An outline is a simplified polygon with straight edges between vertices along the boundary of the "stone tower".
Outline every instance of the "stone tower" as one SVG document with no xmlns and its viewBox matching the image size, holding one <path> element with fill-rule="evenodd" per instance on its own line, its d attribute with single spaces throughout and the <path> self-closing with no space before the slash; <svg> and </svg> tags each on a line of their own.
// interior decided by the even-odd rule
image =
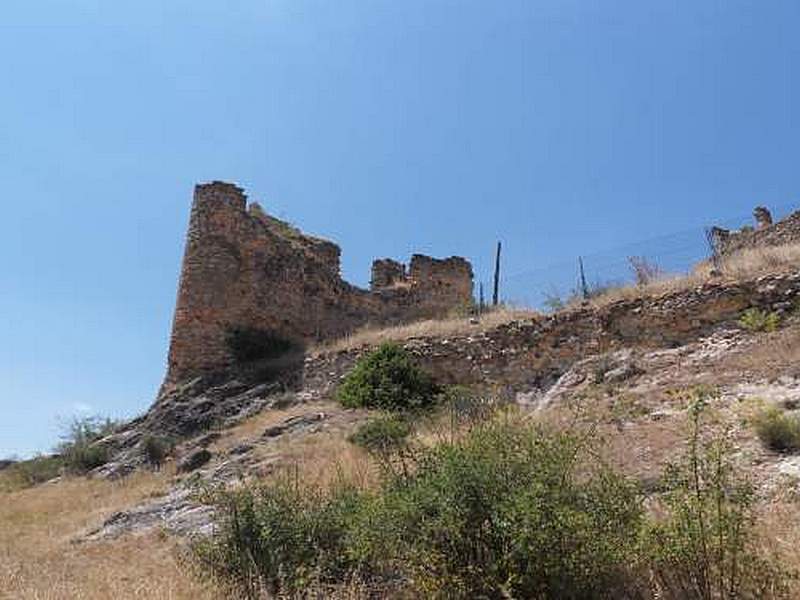
<svg viewBox="0 0 800 600">
<path fill-rule="evenodd" d="M 247 204 L 247 198 L 242 189 L 233 184 L 216 181 L 195 188 L 173 322 L 165 385 L 229 367 L 235 361 L 227 340 L 231 330 L 244 328 L 262 331 L 283 339 L 304 343 L 341 336 L 367 323 L 393 324 L 421 318 L 443 316 L 454 307 L 472 303 L 472 268 L 466 260 L 456 257 L 441 260 L 419 255 L 413 255 L 407 274 L 402 264 L 387 259 L 373 264 L 373 288 L 370 292 L 351 285 L 340 277 L 340 249 L 336 244 L 304 234 L 287 223 L 270 216 L 256 203 Z"/>
</svg>

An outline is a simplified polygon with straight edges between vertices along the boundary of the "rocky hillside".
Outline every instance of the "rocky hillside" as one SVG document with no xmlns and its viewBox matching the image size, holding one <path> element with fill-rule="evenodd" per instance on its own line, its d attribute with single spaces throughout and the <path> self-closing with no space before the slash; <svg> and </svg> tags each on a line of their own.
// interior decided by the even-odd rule
<svg viewBox="0 0 800 600">
<path fill-rule="evenodd" d="M 770 406 L 789 416 L 800 407 L 800 311 L 800 272 L 786 272 L 741 280 L 712 281 L 696 287 L 591 306 L 580 306 L 551 315 L 513 314 L 504 322 L 460 319 L 446 334 L 404 330 L 384 332 L 381 339 L 394 337 L 439 384 L 469 386 L 478 394 L 517 406 L 523 417 L 556 423 L 576 418 L 596 425 L 607 458 L 647 490 L 657 490 L 663 466 L 683 450 L 688 408 L 684 391 L 701 387 L 712 390 L 714 416 L 734 442 L 737 462 L 754 480 L 769 545 L 792 565 L 794 544 L 800 534 L 800 513 L 794 500 L 800 491 L 800 455 L 776 451 L 757 436 L 752 417 Z M 97 567 L 88 557 L 129 547 L 133 540 L 144 540 L 155 549 L 182 547 L 189 538 L 213 531 L 215 512 L 199 491 L 267 479 L 293 468 L 305 481 L 324 482 L 344 473 L 364 475 L 374 469 L 369 455 L 347 439 L 373 413 L 366 409 L 345 409 L 334 399 L 338 384 L 372 348 L 371 344 L 312 349 L 278 365 L 253 365 L 190 381 L 168 388 L 148 413 L 97 443 L 110 449 L 112 459 L 91 473 L 90 493 L 69 477 L 42 487 L 11 493 L 0 509 L 0 524 L 8 533 L 0 536 L 0 548 L 7 559 L 0 582 L 11 598 L 58 583 L 68 589 L 135 597 L 128 587 L 90 576 Z M 126 490 L 124 497 L 98 503 L 108 509 L 71 517 L 73 527 L 63 526 L 60 545 L 39 553 L 22 516 L 31 499 L 55 494 L 49 509 L 57 515 L 57 491 L 105 499 L 108 490 Z M 155 471 L 146 449 L 156 438 L 175 442 L 164 461 Z M 54 557 L 65 553 L 79 558 L 78 576 L 53 567 Z M 195 598 L 200 593 L 194 582 L 182 581 L 178 595 Z M 177 562 L 164 562 L 156 576 L 169 581 L 171 569 L 184 570 Z M 214 597 L 220 591 L 204 587 L 202 593 Z"/>
</svg>

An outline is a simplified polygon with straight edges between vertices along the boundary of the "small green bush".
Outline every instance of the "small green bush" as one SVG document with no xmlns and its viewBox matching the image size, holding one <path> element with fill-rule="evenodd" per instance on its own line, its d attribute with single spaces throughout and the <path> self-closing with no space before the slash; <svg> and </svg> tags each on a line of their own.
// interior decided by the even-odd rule
<svg viewBox="0 0 800 600">
<path fill-rule="evenodd" d="M 142 440 L 141 445 L 141 449 L 146 463 L 152 467 L 156 468 L 160 468 L 164 461 L 169 455 L 173 447 L 173 443 L 167 438 L 161 436 L 149 435 L 145 435 Z"/>
<path fill-rule="evenodd" d="M 288 353 L 295 348 L 295 344 L 291 341 L 277 335 L 271 331 L 248 327 L 237 327 L 229 329 L 226 333 L 226 342 L 237 363 L 246 363 L 258 360 L 278 358 Z"/>
<path fill-rule="evenodd" d="M 57 450 L 67 471 L 74 474 L 83 474 L 106 463 L 109 459 L 109 452 L 107 448 L 97 443 L 102 438 L 114 431 L 120 425 L 113 420 L 94 417 L 74 418 L 67 426 Z"/>
<path fill-rule="evenodd" d="M 355 433 L 350 436 L 350 441 L 372 453 L 382 456 L 395 452 L 404 446 L 411 431 L 411 426 L 407 420 L 395 414 L 389 414 L 376 417 L 359 426 Z"/>
<path fill-rule="evenodd" d="M 422 409 L 432 404 L 439 390 L 429 375 L 417 367 L 408 352 L 398 345 L 387 343 L 358 361 L 358 362 L 339 387 L 337 394 L 339 401 L 347 408 L 375 408 L 392 411 L 402 411 Z"/>
<path fill-rule="evenodd" d="M 775 312 L 767 312 L 757 308 L 750 308 L 743 312 L 739 320 L 739 324 L 745 329 L 752 332 L 772 332 L 776 330 L 780 324 L 780 315 Z"/>
<path fill-rule="evenodd" d="M 763 410 L 754 418 L 753 423 L 756 433 L 764 445 L 777 452 L 788 453 L 800 450 L 800 417 L 784 414 L 781 410 L 773 406 Z"/>
</svg>

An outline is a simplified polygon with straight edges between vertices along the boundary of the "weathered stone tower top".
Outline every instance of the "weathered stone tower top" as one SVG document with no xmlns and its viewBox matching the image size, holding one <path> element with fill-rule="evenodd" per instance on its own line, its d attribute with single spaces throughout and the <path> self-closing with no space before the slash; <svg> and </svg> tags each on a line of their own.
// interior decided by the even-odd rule
<svg viewBox="0 0 800 600">
<path fill-rule="evenodd" d="M 773 223 L 773 219 L 770 211 L 766 207 L 762 206 L 759 206 L 754 209 L 753 215 L 756 222 L 756 229 L 762 229 L 771 226 Z"/>
<path fill-rule="evenodd" d="M 244 190 L 233 184 L 217 181 L 196 186 L 181 273 L 169 352 L 169 363 L 165 383 L 171 383 L 226 368 L 235 361 L 229 344 L 230 332 L 236 330 L 256 330 L 282 339 L 303 342 L 328 339 L 343 335 L 366 323 L 390 324 L 445 315 L 453 308 L 472 303 L 472 268 L 465 259 L 454 257 L 442 260 L 419 255 L 413 255 L 407 272 L 401 263 L 388 259 L 375 261 L 372 270 L 372 291 L 366 291 L 350 285 L 340 277 L 340 248 L 332 242 L 306 235 L 287 223 L 271 216 L 257 203 L 248 203 Z"/>
</svg>

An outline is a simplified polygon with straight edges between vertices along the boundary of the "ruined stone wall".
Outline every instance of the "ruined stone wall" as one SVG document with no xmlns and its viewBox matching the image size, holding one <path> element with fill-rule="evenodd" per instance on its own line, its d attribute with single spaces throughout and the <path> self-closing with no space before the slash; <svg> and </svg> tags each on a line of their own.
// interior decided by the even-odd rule
<svg viewBox="0 0 800 600">
<path fill-rule="evenodd" d="M 442 384 L 479 385 L 514 391 L 546 389 L 577 362 L 592 355 L 628 348 L 651 350 L 679 347 L 709 335 L 719 328 L 736 328 L 743 311 L 753 307 L 789 318 L 800 297 L 800 271 L 794 273 L 761 277 L 751 281 L 709 283 L 693 289 L 652 297 L 621 300 L 603 307 L 588 307 L 516 321 L 484 331 L 476 324 L 475 331 L 447 336 L 422 336 L 400 342 Z M 331 394 L 358 359 L 373 348 L 366 346 L 346 350 L 319 354 L 305 359 L 304 389 L 318 390 L 322 396 Z"/>
<path fill-rule="evenodd" d="M 794 213 L 774 224 L 769 211 L 763 207 L 757 207 L 754 211 L 755 228 L 744 228 L 738 231 L 732 231 L 716 227 L 712 229 L 713 238 L 717 251 L 720 255 L 728 255 L 746 249 L 800 243 L 800 211 Z"/>
<path fill-rule="evenodd" d="M 166 383 L 175 382 L 230 366 L 233 358 L 227 339 L 231 329 L 250 328 L 269 332 L 281 338 L 305 342 L 341 336 L 366 323 L 392 324 L 425 317 L 441 316 L 455 306 L 466 304 L 472 301 L 472 272 L 468 262 L 457 258 L 440 260 L 414 255 L 408 272 L 384 286 L 379 285 L 371 292 L 350 285 L 340 277 L 340 249 L 335 243 L 305 235 L 288 224 L 270 216 L 256 203 L 248 204 L 242 189 L 230 183 L 215 182 L 196 186 L 180 280 L 170 345 Z"/>
</svg>

